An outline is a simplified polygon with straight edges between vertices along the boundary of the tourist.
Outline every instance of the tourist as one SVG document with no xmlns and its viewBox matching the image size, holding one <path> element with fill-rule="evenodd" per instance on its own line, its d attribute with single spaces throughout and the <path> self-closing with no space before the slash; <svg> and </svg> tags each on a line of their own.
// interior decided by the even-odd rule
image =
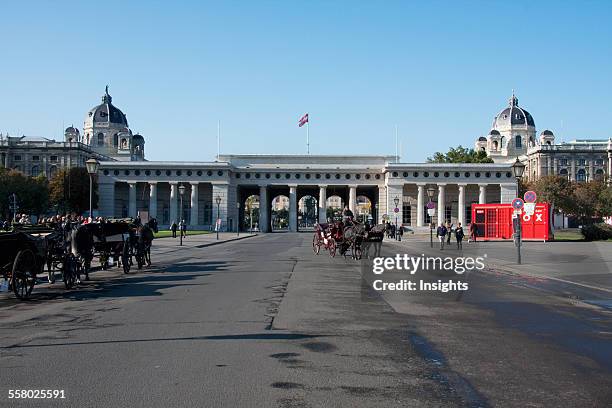
<svg viewBox="0 0 612 408">
<path fill-rule="evenodd" d="M 173 220 L 171 224 L 171 230 L 173 239 L 174 238 L 176 238 L 177 225 L 175 221 Z"/>
<path fill-rule="evenodd" d="M 455 235 L 457 243 L 457 250 L 462 249 L 462 241 L 464 237 L 464 233 L 461 222 L 460 224 L 459 222 L 458 225 L 455 229 Z"/>
<path fill-rule="evenodd" d="M 437 229 L 436 236 L 438 237 L 440 244 L 440 250 L 444 250 L 444 244 L 447 233 L 448 232 L 446 227 L 445 227 L 443 223 L 441 223 Z"/>
<path fill-rule="evenodd" d="M 471 222 L 469 228 L 469 232 L 468 243 L 474 241 L 472 242 L 476 242 L 477 232 L 477 228 L 475 223 L 473 222 Z"/>
</svg>

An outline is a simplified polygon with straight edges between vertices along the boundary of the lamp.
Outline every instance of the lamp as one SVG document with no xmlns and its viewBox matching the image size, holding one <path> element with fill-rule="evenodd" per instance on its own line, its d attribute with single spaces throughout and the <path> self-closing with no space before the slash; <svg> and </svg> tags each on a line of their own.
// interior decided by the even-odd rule
<svg viewBox="0 0 612 408">
<path fill-rule="evenodd" d="M 430 201 L 431 201 L 434 196 L 435 192 L 435 188 L 433 187 L 428 187 L 427 190 L 427 194 Z"/>
<path fill-rule="evenodd" d="M 180 244 L 182 247 L 183 231 L 185 227 L 183 220 L 183 215 L 184 217 L 183 210 L 183 197 L 185 193 L 186 187 L 182 184 L 180 184 L 178 188 L 180 197 L 180 220 L 179 225 L 181 226 L 180 235 Z"/>
<path fill-rule="evenodd" d="M 217 212 L 216 231 L 216 239 L 219 240 L 220 219 L 220 205 L 222 200 L 220 196 L 218 194 L 217 197 L 216 196 L 215 201 L 217 205 Z"/>
<path fill-rule="evenodd" d="M 518 157 L 517 157 L 515 162 L 513 163 L 512 168 L 513 173 L 515 178 L 519 179 L 523 176 L 525 169 L 526 165 L 520 162 Z"/>
<path fill-rule="evenodd" d="M 90 178 L 90 195 L 89 216 L 92 221 L 93 219 L 93 177 L 98 171 L 100 163 L 96 159 L 92 157 L 85 162 L 87 170 L 89 174 Z"/>
</svg>

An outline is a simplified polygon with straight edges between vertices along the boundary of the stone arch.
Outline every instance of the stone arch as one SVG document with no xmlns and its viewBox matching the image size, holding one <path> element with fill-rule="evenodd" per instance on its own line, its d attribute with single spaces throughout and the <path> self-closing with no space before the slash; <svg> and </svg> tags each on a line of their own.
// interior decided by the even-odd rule
<svg viewBox="0 0 612 408">
<path fill-rule="evenodd" d="M 243 212 L 241 222 L 242 228 L 249 231 L 259 230 L 260 203 L 260 198 L 258 194 L 250 194 L 244 201 L 241 205 L 243 206 Z"/>
<path fill-rule="evenodd" d="M 356 220 L 361 223 L 365 223 L 372 219 L 373 215 L 373 205 L 372 201 L 369 197 L 365 195 L 359 194 L 356 198 L 356 210 L 354 215 Z"/>
<path fill-rule="evenodd" d="M 342 216 L 342 212 L 344 205 L 344 199 L 339 195 L 333 194 L 328 196 L 326 201 L 326 205 L 327 211 L 326 218 L 329 222 L 330 219 L 337 220 L 341 220 Z"/>
<path fill-rule="evenodd" d="M 289 211 L 291 211 L 290 206 L 290 202 L 289 197 L 281 193 L 274 196 L 271 201 L 271 231 L 289 231 Z"/>
<path fill-rule="evenodd" d="M 302 196 L 298 202 L 298 229 L 313 228 L 317 224 L 318 220 L 318 201 L 313 195 L 307 194 Z"/>
</svg>

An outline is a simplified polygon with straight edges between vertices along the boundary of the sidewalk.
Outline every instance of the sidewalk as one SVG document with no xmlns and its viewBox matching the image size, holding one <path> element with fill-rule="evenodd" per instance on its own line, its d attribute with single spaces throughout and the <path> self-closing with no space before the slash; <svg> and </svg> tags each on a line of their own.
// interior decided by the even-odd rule
<svg viewBox="0 0 612 408">
<path fill-rule="evenodd" d="M 179 238 L 158 238 L 153 241 L 152 252 L 153 265 L 139 270 L 134 266 L 128 275 L 123 274 L 123 269 L 115 266 L 105 270 L 101 270 L 96 257 L 93 262 L 89 281 L 84 281 L 73 290 L 66 290 L 59 271 L 55 272 L 56 280 L 55 284 L 49 284 L 46 270 L 43 274 L 39 274 L 30 299 L 24 302 L 32 302 L 57 298 L 68 298 L 77 297 L 79 292 L 91 290 L 96 290 L 97 286 L 108 281 L 138 274 L 157 271 L 164 267 L 164 259 L 169 255 L 185 249 L 202 248 L 258 236 L 254 233 L 242 233 L 238 236 L 234 233 L 219 233 L 219 241 L 215 233 L 210 234 L 194 235 L 183 238 L 183 247 L 179 246 Z M 0 310 L 23 302 L 18 300 L 12 291 L 0 293 Z"/>
<path fill-rule="evenodd" d="M 443 251 L 438 250 L 438 242 L 434 236 L 434 247 L 430 248 L 429 237 L 420 236 L 404 235 L 404 239 L 400 242 L 392 240 L 385 240 L 385 244 L 398 249 L 410 250 L 431 255 L 444 256 L 486 256 L 487 269 L 496 272 L 503 272 L 522 275 L 527 277 L 542 278 L 604 292 L 609 296 L 612 290 L 612 246 L 607 242 L 524 242 L 521 248 L 522 264 L 517 265 L 517 250 L 513 242 L 499 241 L 468 243 L 464 241 L 462 251 L 456 251 L 456 241 L 452 240 L 450 246 Z"/>
</svg>

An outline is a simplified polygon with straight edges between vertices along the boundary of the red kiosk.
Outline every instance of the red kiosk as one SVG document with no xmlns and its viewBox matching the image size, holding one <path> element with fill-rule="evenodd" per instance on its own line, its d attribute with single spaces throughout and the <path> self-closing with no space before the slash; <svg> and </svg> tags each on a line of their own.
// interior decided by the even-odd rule
<svg viewBox="0 0 612 408">
<path fill-rule="evenodd" d="M 472 204 L 472 221 L 477 225 L 477 238 L 481 240 L 512 240 L 514 232 L 513 227 L 513 220 L 514 210 L 511 204 Z M 522 240 L 529 240 L 548 241 L 550 237 L 551 224 L 550 223 L 550 205 L 547 203 L 534 203 L 535 207 L 532 215 L 524 211 L 517 217 L 520 217 L 522 229 Z"/>
</svg>

